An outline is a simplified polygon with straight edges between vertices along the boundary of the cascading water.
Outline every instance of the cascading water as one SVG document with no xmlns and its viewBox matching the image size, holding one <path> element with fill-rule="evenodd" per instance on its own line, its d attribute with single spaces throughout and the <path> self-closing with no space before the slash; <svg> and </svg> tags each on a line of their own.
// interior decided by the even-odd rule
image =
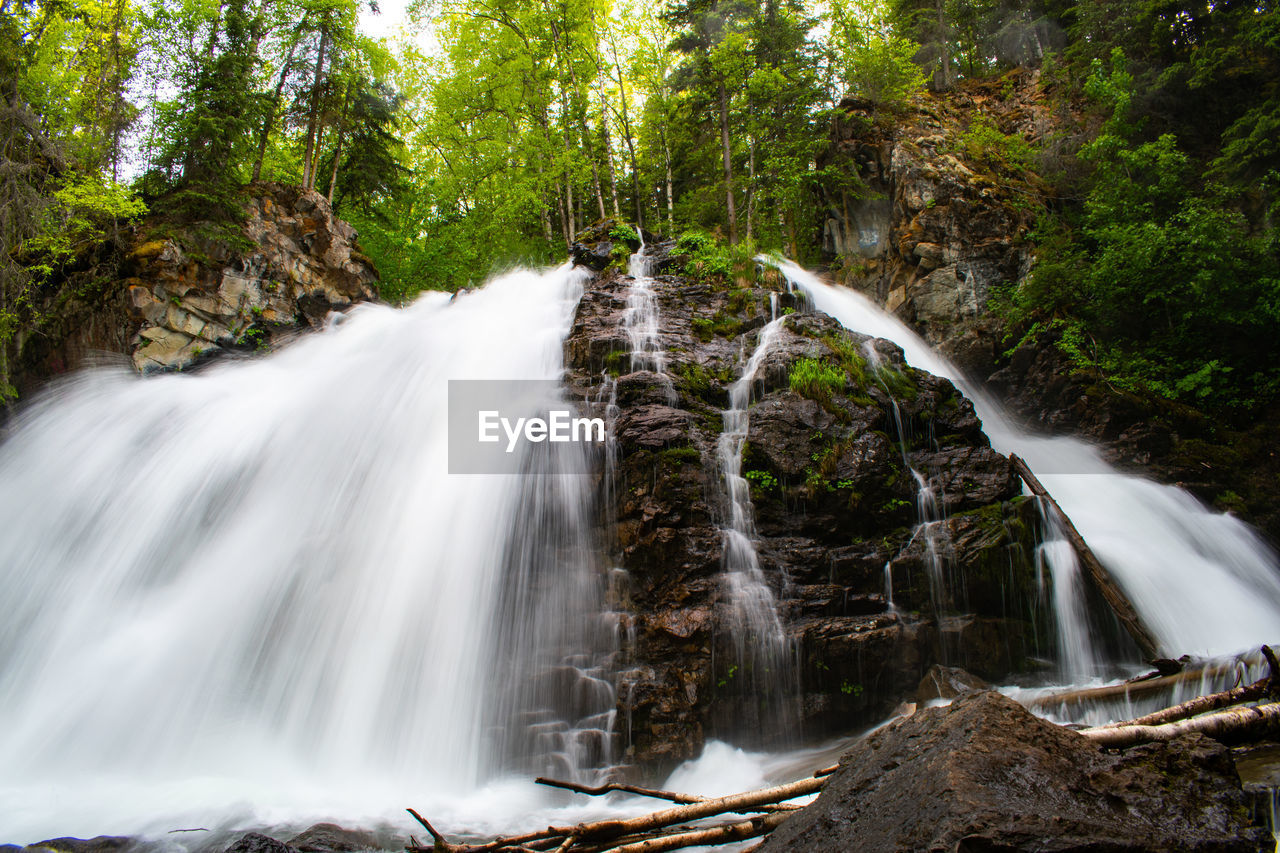
<svg viewBox="0 0 1280 853">
<path fill-rule="evenodd" d="M 759 369 L 770 351 L 785 320 L 781 317 L 773 320 L 761 329 L 755 348 L 745 365 L 741 377 L 729 388 L 730 408 L 723 412 L 723 430 L 717 442 L 717 460 L 724 483 L 726 514 L 725 523 L 721 530 L 723 542 L 723 567 L 727 596 L 733 616 L 731 621 L 737 666 L 744 668 L 752 693 L 768 704 L 773 717 L 785 716 L 785 702 L 791 693 L 791 645 L 783 628 L 773 593 L 761 568 L 756 547 L 754 513 L 750 498 L 750 484 L 741 473 L 743 448 L 749 432 L 749 410 Z"/>
<path fill-rule="evenodd" d="M 522 461 L 530 475 L 448 476 L 445 392 L 448 379 L 561 379 L 562 347 L 582 288 L 582 275 L 567 267 L 547 273 L 515 272 L 463 297 L 432 293 L 403 311 L 369 305 L 269 358 L 143 381 L 112 370 L 83 373 L 58 386 L 19 417 L 0 452 L 0 613 L 0 825 L 7 841 L 65 835 L 201 826 L 248 800 L 263 819 L 283 820 L 294 814 L 384 814 L 411 802 L 440 804 L 463 795 L 504 766 L 537 766 L 571 774 L 608 761 L 614 697 L 602 670 L 614 642 L 591 544 L 591 476 L 580 444 L 538 444 Z"/>
<path fill-rule="evenodd" d="M 786 278 L 805 293 L 812 304 L 852 330 L 893 341 L 903 349 L 909 364 L 951 380 L 972 400 L 995 449 L 1018 454 L 1033 469 L 1125 591 L 1168 654 L 1212 655 L 1231 654 L 1275 639 L 1280 626 L 1280 573 L 1275 555 L 1252 529 L 1232 516 L 1212 513 L 1186 492 L 1115 471 L 1092 446 L 1072 438 L 1036 436 L 1016 427 L 995 402 L 965 381 L 959 372 L 905 325 L 861 295 L 826 283 L 789 261 L 776 262 Z M 1068 663 L 1068 671 L 1082 671 L 1092 664 L 1087 660 Z M 1069 613 L 1058 613 L 1060 621 L 1072 618 Z"/>
<path fill-rule="evenodd" d="M 944 565 L 945 552 L 950 544 L 941 502 L 935 488 L 921 472 L 911 465 L 908 450 L 908 435 L 898 402 L 885 375 L 886 368 L 872 338 L 864 343 L 863 352 L 875 378 L 889 399 L 903 465 L 910 473 L 916 485 L 916 501 L 917 523 L 912 537 L 923 542 L 926 566 L 928 572 L 933 609 L 939 620 L 947 601 L 947 592 Z M 892 568 L 891 563 L 886 569 L 887 583 L 886 594 L 891 602 L 891 586 Z"/>
<path fill-rule="evenodd" d="M 1043 532 L 1036 550 L 1038 574 L 1042 584 L 1047 572 L 1052 593 L 1044 596 L 1044 600 L 1053 602 L 1056 613 L 1057 645 L 1062 676 L 1067 682 L 1079 684 L 1102 676 L 1105 670 L 1089 629 L 1085 582 L 1075 550 L 1071 545 L 1056 513 L 1049 511 L 1043 501 L 1038 501 L 1038 511 Z"/>
<path fill-rule="evenodd" d="M 630 343 L 630 371 L 649 371 L 660 376 L 665 386 L 668 399 L 674 403 L 676 396 L 674 385 L 666 372 L 666 354 L 660 338 L 661 318 L 658 302 L 650 272 L 650 261 L 645 252 L 646 247 L 641 236 L 641 244 L 638 250 L 630 256 L 628 273 L 632 281 L 627 294 L 626 306 L 623 317 L 623 325 Z"/>
</svg>

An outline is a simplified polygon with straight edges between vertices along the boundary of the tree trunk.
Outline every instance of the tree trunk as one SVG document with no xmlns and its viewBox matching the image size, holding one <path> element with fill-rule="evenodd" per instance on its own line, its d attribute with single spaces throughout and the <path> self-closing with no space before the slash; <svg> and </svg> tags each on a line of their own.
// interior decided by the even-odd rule
<svg viewBox="0 0 1280 853">
<path fill-rule="evenodd" d="M 945 14 L 945 0 L 936 0 L 937 23 L 938 29 L 938 40 L 943 89 L 948 91 L 954 84 L 954 80 L 948 46 L 948 26 Z"/>
<path fill-rule="evenodd" d="M 319 122 L 319 109 L 320 89 L 328 40 L 327 26 L 322 26 L 320 39 L 314 73 L 310 100 L 307 133 L 304 149 L 302 183 L 304 191 L 314 188 L 314 177 L 311 168 L 314 151 L 317 145 L 317 133 Z"/>
<path fill-rule="evenodd" d="M 665 132 L 660 132 L 661 141 L 663 149 L 665 164 L 667 217 L 668 221 L 668 229 L 672 238 L 675 236 L 674 219 L 673 180 L 673 174 L 670 149 L 667 143 Z"/>
<path fill-rule="evenodd" d="M 292 63 L 298 42 L 294 39 L 291 43 L 279 76 L 277 84 L 260 132 L 257 155 L 253 167 L 252 179 L 255 183 L 260 180 L 266 149 L 282 97 L 283 91 Z"/>
<path fill-rule="evenodd" d="M 337 129 L 337 137 L 327 199 L 331 206 L 334 199 L 340 159 L 342 151 L 349 106 L 349 102 L 351 90 L 351 85 L 349 81 L 344 94 L 343 106 Z"/>
<path fill-rule="evenodd" d="M 723 80 L 719 83 L 719 95 L 720 117 L 722 149 L 726 189 L 726 202 L 729 230 L 729 240 L 731 244 L 737 244 L 737 221 L 734 196 L 730 139 L 728 119 L 728 96 Z"/>
<path fill-rule="evenodd" d="M 747 187 L 746 236 L 747 242 L 750 243 L 753 237 L 753 221 L 755 216 L 756 194 L 756 145 L 754 135 L 749 140 L 748 177 Z"/>
<path fill-rule="evenodd" d="M 1097 588 L 1126 629 L 1144 656 L 1150 661 L 1163 656 L 1158 641 L 1142 621 L 1137 611 L 1107 570 L 1092 551 L 1069 518 L 1056 503 L 1023 460 L 1013 454 L 1010 459 L 1015 469 L 1037 497 L 1046 501 L 1051 510 L 1060 520 L 1068 539 Z"/>
</svg>

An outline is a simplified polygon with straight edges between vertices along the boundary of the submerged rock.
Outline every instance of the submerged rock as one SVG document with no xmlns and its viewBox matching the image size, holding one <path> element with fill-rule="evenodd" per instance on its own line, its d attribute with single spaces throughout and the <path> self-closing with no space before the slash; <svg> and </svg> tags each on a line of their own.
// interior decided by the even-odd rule
<svg viewBox="0 0 1280 853">
<path fill-rule="evenodd" d="M 908 851 L 1052 851 L 1157 853 L 1174 850 L 1254 853 L 1268 838 L 1266 831 L 1252 822 L 1229 749 L 1198 734 L 1115 753 L 1104 751 L 1074 732 L 1039 719 L 1016 703 L 992 691 L 963 696 L 947 707 L 926 709 L 871 734 L 849 751 L 817 800 L 777 829 L 760 848 L 760 852 L 854 850 L 864 853 Z"/>
</svg>

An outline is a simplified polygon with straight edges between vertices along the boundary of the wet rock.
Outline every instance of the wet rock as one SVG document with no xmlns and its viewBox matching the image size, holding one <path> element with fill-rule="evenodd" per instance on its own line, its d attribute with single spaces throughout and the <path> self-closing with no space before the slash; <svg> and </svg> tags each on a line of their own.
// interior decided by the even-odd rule
<svg viewBox="0 0 1280 853">
<path fill-rule="evenodd" d="M 290 845 L 260 833 L 248 833 L 227 847 L 224 853 L 297 853 L 297 849 Z"/>
<path fill-rule="evenodd" d="M 288 845 L 301 853 L 353 853 L 359 851 L 381 849 L 382 845 L 377 837 L 371 833 L 346 829 L 330 823 L 321 823 L 312 826 L 289 840 Z"/>
<path fill-rule="evenodd" d="M 917 688 L 915 701 L 919 707 L 937 699 L 952 699 L 965 693 L 990 689 L 990 684 L 962 669 L 935 664 L 927 672 Z"/>
<path fill-rule="evenodd" d="M 36 853 L 43 850 L 54 851 L 58 853 L 126 853 L 140 847 L 138 840 L 130 837 L 106 836 L 99 836 L 89 839 L 67 837 L 45 840 L 20 849 L 25 853 Z"/>
<path fill-rule="evenodd" d="M 985 692 L 963 696 L 947 707 L 923 709 L 868 736 L 845 755 L 820 797 L 773 833 L 759 849 L 763 853 L 804 850 L 917 851 L 1127 851 L 1153 853 L 1160 851 L 1257 851 L 1266 840 L 1266 831 L 1253 824 L 1228 749 L 1199 735 L 1109 754 L 1075 733 L 1039 719 L 1000 694 Z"/>
<path fill-rule="evenodd" d="M 723 565 L 724 481 L 716 455 L 729 395 L 771 314 L 771 300 L 792 307 L 757 371 L 741 468 L 753 501 L 759 561 L 784 629 L 795 646 L 796 672 L 764 674 L 763 683 L 799 682 L 799 692 L 776 701 L 790 703 L 787 725 L 817 736 L 878 720 L 915 692 L 928 666 L 946 660 L 997 678 L 1024 667 L 1048 632 L 1031 628 L 1044 615 L 1025 603 L 1035 597 L 1033 554 L 1034 508 L 1017 498 L 1020 488 L 1007 459 L 992 451 L 970 404 L 948 381 L 908 367 L 897 345 L 846 332 L 832 317 L 803 311 L 775 276 L 742 283 L 659 274 L 650 279 L 660 313 L 659 342 L 666 355 L 665 375 L 631 369 L 630 346 L 623 324 L 631 278 L 612 265 L 587 285 L 566 344 L 572 394 L 598 413 L 611 412 L 615 454 L 601 491 L 613 563 L 627 570 L 626 590 L 619 601 L 635 628 L 618 698 L 630 758 L 660 767 L 696 755 L 707 736 L 761 745 L 779 730 L 757 692 L 762 681 L 738 656 Z M 928 481 L 946 515 L 929 537 L 917 535 L 917 485 L 911 467 Z M 829 376 L 843 377 L 827 390 L 791 386 L 799 363 L 816 361 Z M 938 578 L 926 540 L 937 543 L 944 569 Z"/>
</svg>

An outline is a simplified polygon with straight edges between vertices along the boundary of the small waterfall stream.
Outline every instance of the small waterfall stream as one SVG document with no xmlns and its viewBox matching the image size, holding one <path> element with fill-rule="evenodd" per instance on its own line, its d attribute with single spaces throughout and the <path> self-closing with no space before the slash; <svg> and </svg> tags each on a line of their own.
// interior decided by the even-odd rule
<svg viewBox="0 0 1280 853">
<path fill-rule="evenodd" d="M 780 316 L 763 327 L 739 378 L 729 389 L 730 407 L 723 412 L 724 427 L 717 443 L 717 462 L 723 479 L 726 509 L 725 523 L 721 530 L 724 546 L 722 563 L 729 604 L 734 616 L 731 620 L 737 665 L 743 669 L 752 693 L 771 705 L 782 705 L 789 694 L 792 650 L 777 610 L 777 603 L 761 568 L 756 547 L 754 512 L 750 497 L 750 484 L 741 472 L 743 450 L 749 431 L 749 410 L 760 366 L 768 355 L 786 318 Z"/>
</svg>

